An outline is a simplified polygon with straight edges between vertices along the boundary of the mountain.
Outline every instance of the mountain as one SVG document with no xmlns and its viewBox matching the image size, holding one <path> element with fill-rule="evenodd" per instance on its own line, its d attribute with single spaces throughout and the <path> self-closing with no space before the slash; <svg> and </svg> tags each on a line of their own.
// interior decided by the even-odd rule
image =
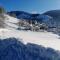
<svg viewBox="0 0 60 60">
<path fill-rule="evenodd" d="M 57 33 L 60 35 L 60 10 L 50 10 L 52 11 L 48 11 L 42 14 L 33 14 L 22 11 L 12 11 L 7 13 L 11 16 L 12 16 L 12 15 L 19 19 L 24 20 L 32 21 L 34 24 L 36 20 L 37 22 L 42 24 L 43 22 L 46 26 L 44 27 L 48 26 L 48 27 L 47 31 Z"/>
<path fill-rule="evenodd" d="M 17 29 L 26 29 L 27 30 L 28 29 L 28 30 L 32 30 L 31 28 L 33 27 L 34 29 L 33 30 L 35 29 L 38 30 L 38 29 L 40 30 L 40 29 L 46 29 L 46 31 L 53 32 L 60 35 L 60 17 L 59 17 L 59 13 L 58 12 L 59 12 L 59 10 L 48 11 L 48 12 L 42 14 L 31 14 L 31 13 L 28 13 L 23 11 L 12 11 L 7 13 L 8 15 L 5 16 L 8 17 L 5 19 L 6 20 L 5 22 L 8 21 L 8 19 L 11 19 L 9 21 L 12 20 L 11 22 L 7 23 L 4 26 L 7 24 L 8 26 L 6 26 L 7 28 L 9 26 L 13 28 L 17 28 Z M 15 20 L 17 22 L 21 21 L 20 24 L 17 23 L 14 23 L 14 21 L 13 20 Z M 36 29 L 36 22 L 37 22 L 38 28 Z M 31 22 L 32 22 L 32 26 L 31 26 Z M 21 27 L 21 25 L 24 27 Z M 21 22 L 23 23 L 21 24 Z M 24 24 L 23 26 L 22 24 Z M 18 25 L 20 25 L 19 27 Z M 12 27 L 13 25 L 14 27 Z M 41 26 L 42 23 L 42 26 Z M 33 25 L 33 24 L 35 24 Z M 11 18 L 10 18 L 11 17 Z M 24 20 L 25 20 L 25 21 Z M 35 26 L 35 27 L 34 27 Z M 43 27 L 43 28 L 42 27 Z"/>
<path fill-rule="evenodd" d="M 10 15 L 11 15 L 15 14 L 18 19 L 29 19 L 30 18 L 30 14 L 26 12 L 22 11 L 12 11 L 7 13 Z"/>
<path fill-rule="evenodd" d="M 53 24 L 55 28 L 55 32 L 60 34 L 60 10 L 50 10 L 52 11 L 45 12 L 44 15 L 48 15 L 52 17 L 53 18 L 51 22 L 52 22 L 52 26 Z"/>
<path fill-rule="evenodd" d="M 46 15 L 38 14 L 33 14 L 22 11 L 12 11 L 7 13 L 11 16 L 15 14 L 16 18 L 21 19 L 30 20 L 34 20 L 32 21 L 37 20 L 39 22 L 43 21 L 41 20 L 46 20 L 50 18 Z"/>
<path fill-rule="evenodd" d="M 58 18 L 60 15 L 60 10 L 50 10 L 52 11 L 48 11 L 42 14 L 47 15 L 48 15 L 54 18 Z"/>
</svg>

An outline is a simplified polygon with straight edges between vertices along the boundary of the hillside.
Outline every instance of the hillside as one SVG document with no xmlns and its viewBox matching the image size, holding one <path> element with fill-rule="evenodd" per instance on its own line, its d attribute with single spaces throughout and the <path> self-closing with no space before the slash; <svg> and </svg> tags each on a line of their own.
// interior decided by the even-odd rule
<svg viewBox="0 0 60 60">
<path fill-rule="evenodd" d="M 18 23 L 19 19 L 12 17 L 6 14 L 0 14 L 0 28 L 8 28 L 17 29 L 19 27 L 15 24 Z"/>
<path fill-rule="evenodd" d="M 42 14 L 47 15 L 48 15 L 54 18 L 58 18 L 60 15 L 60 10 L 50 10 L 52 11 L 48 11 Z"/>
<path fill-rule="evenodd" d="M 0 29 L 0 38 L 3 39 L 11 37 L 15 37 L 22 40 L 25 44 L 31 42 L 29 43 L 34 43 L 40 45 L 42 45 L 46 47 L 50 47 L 57 50 L 60 50 L 60 47 L 58 47 L 60 43 L 60 40 L 58 35 L 54 34 L 52 33 L 54 32 L 48 32 L 43 30 L 37 31 L 39 32 L 35 31 L 27 30 L 28 31 L 24 30 L 19 30 L 16 28 L 20 27 L 16 24 L 19 22 L 19 19 L 12 17 L 6 14 L 2 15 L 6 18 L 4 18 L 4 23 L 1 24 L 4 25 L 4 29 L 3 27 L 1 28 Z M 2 18 L 2 17 L 1 16 L 1 18 Z"/>
<path fill-rule="evenodd" d="M 51 10 L 53 11 L 48 11 L 42 14 L 33 14 L 21 11 L 12 11 L 7 13 L 11 16 L 14 15 L 16 18 L 30 22 L 32 22 L 34 25 L 36 20 L 38 24 L 44 24 L 43 27 L 45 30 L 46 28 L 46 31 L 52 32 L 57 34 L 60 35 L 60 16 L 59 18 L 60 14 L 60 12 L 59 14 L 60 10 Z M 45 25 L 45 26 L 44 27 L 44 25 Z M 40 26 L 39 27 L 40 29 Z"/>
</svg>

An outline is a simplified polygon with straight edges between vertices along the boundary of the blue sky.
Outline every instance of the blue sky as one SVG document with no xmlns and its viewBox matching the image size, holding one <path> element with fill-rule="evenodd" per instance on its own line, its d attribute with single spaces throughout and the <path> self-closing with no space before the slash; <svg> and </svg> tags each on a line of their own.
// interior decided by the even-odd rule
<svg viewBox="0 0 60 60">
<path fill-rule="evenodd" d="M 16 10 L 24 11 L 28 12 L 37 13 L 42 13 L 46 11 L 53 10 L 60 9 L 60 0 L 0 0 L 0 5 L 4 7 L 7 11 Z"/>
</svg>

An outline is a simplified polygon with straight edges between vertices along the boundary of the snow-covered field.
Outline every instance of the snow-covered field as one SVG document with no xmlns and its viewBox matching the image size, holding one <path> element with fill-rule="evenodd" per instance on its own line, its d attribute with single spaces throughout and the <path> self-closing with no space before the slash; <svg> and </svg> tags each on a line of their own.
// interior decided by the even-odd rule
<svg viewBox="0 0 60 60">
<path fill-rule="evenodd" d="M 22 31 L 14 30 L 4 29 L 0 29 L 0 38 L 3 39 L 11 37 L 14 37 L 19 39 L 26 44 L 26 43 L 30 42 L 29 43 L 39 44 L 37 45 L 43 45 L 44 47 L 48 47 L 58 50 L 60 50 L 60 41 L 59 36 L 50 32 L 38 32 L 26 31 Z"/>
<path fill-rule="evenodd" d="M 10 38 L 14 37 L 19 39 L 20 40 L 25 44 L 28 43 L 32 43 L 40 45 L 43 45 L 44 47 L 48 47 L 58 50 L 60 50 L 60 41 L 59 36 L 50 32 L 39 32 L 27 31 L 23 31 L 15 30 L 19 27 L 18 26 L 14 24 L 17 23 L 18 23 L 18 19 L 7 15 L 5 15 L 6 19 L 5 17 L 5 28 L 4 29 L 0 29 L 0 37 L 1 39 Z"/>
</svg>

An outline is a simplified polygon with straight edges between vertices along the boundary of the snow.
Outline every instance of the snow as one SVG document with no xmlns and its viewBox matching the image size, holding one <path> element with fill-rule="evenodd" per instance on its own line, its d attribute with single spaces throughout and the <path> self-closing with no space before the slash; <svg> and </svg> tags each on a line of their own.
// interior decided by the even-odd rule
<svg viewBox="0 0 60 60">
<path fill-rule="evenodd" d="M 10 28 L 15 29 L 13 28 L 17 29 L 18 27 L 18 25 L 16 25 L 19 21 L 19 19 L 15 18 L 5 14 L 4 16 L 6 17 L 5 20 L 6 27 L 4 28 L 7 28 L 12 29 Z"/>
<path fill-rule="evenodd" d="M 57 35 L 50 32 L 39 32 L 27 31 L 23 31 L 15 30 L 19 27 L 14 23 L 18 23 L 19 20 L 17 18 L 11 17 L 7 15 L 4 16 L 6 16 L 5 23 L 6 24 L 5 28 L 1 28 L 0 31 L 0 37 L 1 39 L 10 38 L 14 37 L 19 39 L 20 40 L 25 44 L 30 43 L 38 44 L 39 45 L 43 45 L 44 47 L 48 47 L 58 50 L 60 50 L 60 38 L 59 40 L 60 37 Z"/>
<path fill-rule="evenodd" d="M 59 38 L 58 40 L 59 36 L 50 32 L 38 32 L 26 31 L 22 31 L 14 30 L 4 29 L 0 29 L 0 38 L 3 39 L 11 37 L 19 38 L 17 39 L 21 40 L 24 44 L 31 43 L 38 44 L 39 45 L 43 45 L 44 47 L 48 47 L 52 48 L 56 50 L 60 50 L 60 40 Z"/>
<path fill-rule="evenodd" d="M 7 17 L 6 21 L 9 22 L 17 23 L 19 19 L 13 17 L 5 14 L 5 17 Z"/>
</svg>

